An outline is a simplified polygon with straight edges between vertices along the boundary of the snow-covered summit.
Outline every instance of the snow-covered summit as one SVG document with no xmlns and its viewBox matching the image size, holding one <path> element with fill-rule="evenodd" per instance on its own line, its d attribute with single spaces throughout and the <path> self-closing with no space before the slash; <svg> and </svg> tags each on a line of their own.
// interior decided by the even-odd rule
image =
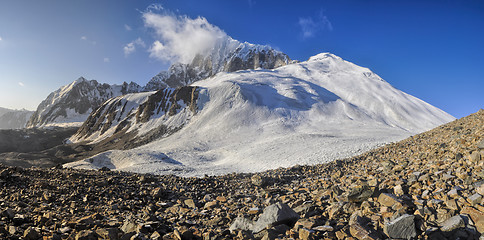
<svg viewBox="0 0 484 240">
<path fill-rule="evenodd" d="M 271 69 L 286 65 L 292 62 L 290 58 L 285 54 L 272 48 L 267 45 L 259 45 L 246 42 L 242 43 L 231 38 L 228 38 L 222 41 L 218 41 L 208 53 L 203 54 L 197 54 L 189 64 L 177 63 L 173 64 L 167 71 L 162 71 L 151 79 L 145 87 L 146 91 L 156 90 L 167 87 L 176 87 L 185 86 L 202 79 L 213 76 L 220 72 L 232 72 L 240 70 L 263 68 L 266 69 Z"/>
</svg>

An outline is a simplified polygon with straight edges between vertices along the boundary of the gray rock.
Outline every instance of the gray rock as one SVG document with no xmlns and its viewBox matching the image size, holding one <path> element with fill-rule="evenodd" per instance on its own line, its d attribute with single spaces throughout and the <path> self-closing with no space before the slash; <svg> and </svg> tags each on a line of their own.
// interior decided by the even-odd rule
<svg viewBox="0 0 484 240">
<path fill-rule="evenodd" d="M 403 215 L 389 222 L 385 223 L 384 227 L 384 231 L 386 235 L 387 234 L 389 238 L 406 239 L 410 239 L 416 237 L 416 231 L 414 219 L 415 217 L 414 215 L 404 214 Z"/>
<path fill-rule="evenodd" d="M 484 139 L 482 139 L 477 145 L 478 148 L 480 149 L 484 149 Z"/>
<path fill-rule="evenodd" d="M 230 231 L 239 230 L 250 230 L 252 229 L 254 224 L 253 221 L 250 220 L 241 216 L 238 216 L 230 226 L 229 229 Z"/>
<path fill-rule="evenodd" d="M 472 195 L 467 198 L 468 202 L 472 204 L 473 205 L 480 203 L 482 199 L 482 196 L 480 194 L 476 193 Z"/>
<path fill-rule="evenodd" d="M 296 222 L 299 217 L 299 215 L 287 205 L 281 202 L 271 205 L 264 209 L 263 213 L 261 215 L 254 225 L 252 230 L 255 233 L 259 232 L 268 227 L 277 225 L 282 224 L 292 225 Z"/>
<path fill-rule="evenodd" d="M 441 230 L 444 232 L 450 232 L 456 229 L 465 227 L 465 221 L 459 214 L 448 219 L 442 223 Z"/>
</svg>

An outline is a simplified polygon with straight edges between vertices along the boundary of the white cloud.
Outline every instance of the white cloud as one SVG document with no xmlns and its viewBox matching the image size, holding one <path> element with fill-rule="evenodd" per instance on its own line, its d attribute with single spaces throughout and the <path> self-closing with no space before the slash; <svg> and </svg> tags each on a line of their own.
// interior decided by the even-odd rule
<svg viewBox="0 0 484 240">
<path fill-rule="evenodd" d="M 105 57 L 103 60 L 105 63 L 109 63 L 110 62 L 110 58 Z"/>
<path fill-rule="evenodd" d="M 0 37 L 0 41 L 4 40 L 2 38 L 2 37 Z"/>
<path fill-rule="evenodd" d="M 130 26 L 126 24 L 125 23 L 124 27 L 126 31 L 131 31 L 132 30 L 131 26 Z"/>
<path fill-rule="evenodd" d="M 123 47 L 123 49 L 125 56 L 127 56 L 135 52 L 137 46 L 144 48 L 146 47 L 146 45 L 144 41 L 140 38 L 137 38 L 137 39 L 127 44 Z"/>
<path fill-rule="evenodd" d="M 18 85 L 22 87 L 24 87 L 26 85 L 22 82 L 18 82 Z"/>
<path fill-rule="evenodd" d="M 160 11 L 164 9 L 162 5 L 160 4 L 153 3 L 155 4 L 151 4 L 147 7 L 146 11 L 148 12 L 155 11 Z"/>
<path fill-rule="evenodd" d="M 332 31 L 333 27 L 327 16 L 324 15 L 322 11 L 321 11 L 319 15 L 315 18 L 315 20 L 311 17 L 304 17 L 299 18 L 299 22 L 298 23 L 301 29 L 301 31 L 303 39 L 305 39 L 313 37 L 318 33 L 324 30 Z"/>
<path fill-rule="evenodd" d="M 81 38 L 80 39 L 84 41 L 86 41 L 91 44 L 94 45 L 96 45 L 97 42 L 96 41 L 88 40 L 89 39 L 85 36 L 81 36 Z"/>
<path fill-rule="evenodd" d="M 191 62 L 197 54 L 206 54 L 213 49 L 217 42 L 226 40 L 231 38 L 222 30 L 211 24 L 204 17 L 199 17 L 192 19 L 186 16 L 176 16 L 168 12 L 160 13 L 154 13 L 151 11 L 143 12 L 143 19 L 146 26 L 154 30 L 158 39 L 154 41 L 149 50 L 151 57 L 164 61 L 187 63 Z"/>
<path fill-rule="evenodd" d="M 256 3 L 256 1 L 254 0 L 248 0 L 249 7 L 253 7 Z"/>
</svg>

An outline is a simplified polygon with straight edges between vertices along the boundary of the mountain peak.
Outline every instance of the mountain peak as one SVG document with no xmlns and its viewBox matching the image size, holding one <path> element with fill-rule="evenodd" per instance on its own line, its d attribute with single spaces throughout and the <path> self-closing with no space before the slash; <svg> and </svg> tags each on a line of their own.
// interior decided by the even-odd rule
<svg viewBox="0 0 484 240">
<path fill-rule="evenodd" d="M 340 57 L 328 52 L 322 52 L 324 53 L 320 53 L 311 57 L 310 57 L 308 61 L 316 61 L 325 60 L 329 58 L 329 59 L 340 60 L 344 60 L 341 58 Z"/>
<path fill-rule="evenodd" d="M 272 69 L 292 63 L 292 60 L 285 54 L 267 45 L 259 45 L 246 42 L 242 43 L 236 40 L 230 38 L 226 40 L 218 42 L 214 47 L 211 52 L 204 54 L 197 54 L 189 64 L 183 63 L 174 63 L 167 71 L 163 71 L 151 79 L 145 88 L 145 91 L 149 91 L 156 90 L 167 87 L 179 87 L 188 85 L 192 83 L 215 75 L 220 72 L 232 72 L 240 70 L 263 68 L 266 69 Z"/>
</svg>

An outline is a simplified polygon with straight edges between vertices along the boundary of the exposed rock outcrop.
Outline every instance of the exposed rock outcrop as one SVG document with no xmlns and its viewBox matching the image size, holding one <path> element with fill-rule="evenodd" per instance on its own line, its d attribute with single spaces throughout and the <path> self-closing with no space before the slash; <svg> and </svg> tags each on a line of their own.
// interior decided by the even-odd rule
<svg viewBox="0 0 484 240">
<path fill-rule="evenodd" d="M 155 92 L 149 92 L 125 95 L 111 99 L 103 104 L 91 114 L 78 131 L 71 139 L 72 142 L 83 142 L 81 141 L 95 142 L 106 141 L 112 138 L 119 138 L 120 134 L 130 133 L 135 139 L 130 140 L 132 146 L 133 142 L 145 143 L 155 139 L 160 136 L 174 132 L 183 125 L 176 125 L 166 123 L 168 119 L 181 112 L 189 112 L 186 121 L 181 123 L 182 124 L 189 120 L 190 116 L 196 113 L 197 109 L 198 87 L 187 86 L 174 89 L 170 88 L 161 89 Z M 156 121 L 156 126 L 145 132 L 139 133 L 139 130 L 150 121 Z M 123 148 L 131 148 L 127 146 Z"/>
<path fill-rule="evenodd" d="M 234 40 L 230 40 L 231 42 L 224 45 L 221 48 L 207 56 L 197 55 L 190 64 L 178 63 L 173 64 L 167 71 L 163 71 L 152 78 L 144 88 L 146 91 L 155 90 L 168 87 L 179 87 L 188 85 L 192 83 L 215 75 L 220 72 L 232 72 L 240 70 L 263 68 L 266 69 L 271 69 L 286 65 L 293 62 L 287 55 L 268 46 L 257 45 L 248 43 L 241 43 Z"/>
</svg>

